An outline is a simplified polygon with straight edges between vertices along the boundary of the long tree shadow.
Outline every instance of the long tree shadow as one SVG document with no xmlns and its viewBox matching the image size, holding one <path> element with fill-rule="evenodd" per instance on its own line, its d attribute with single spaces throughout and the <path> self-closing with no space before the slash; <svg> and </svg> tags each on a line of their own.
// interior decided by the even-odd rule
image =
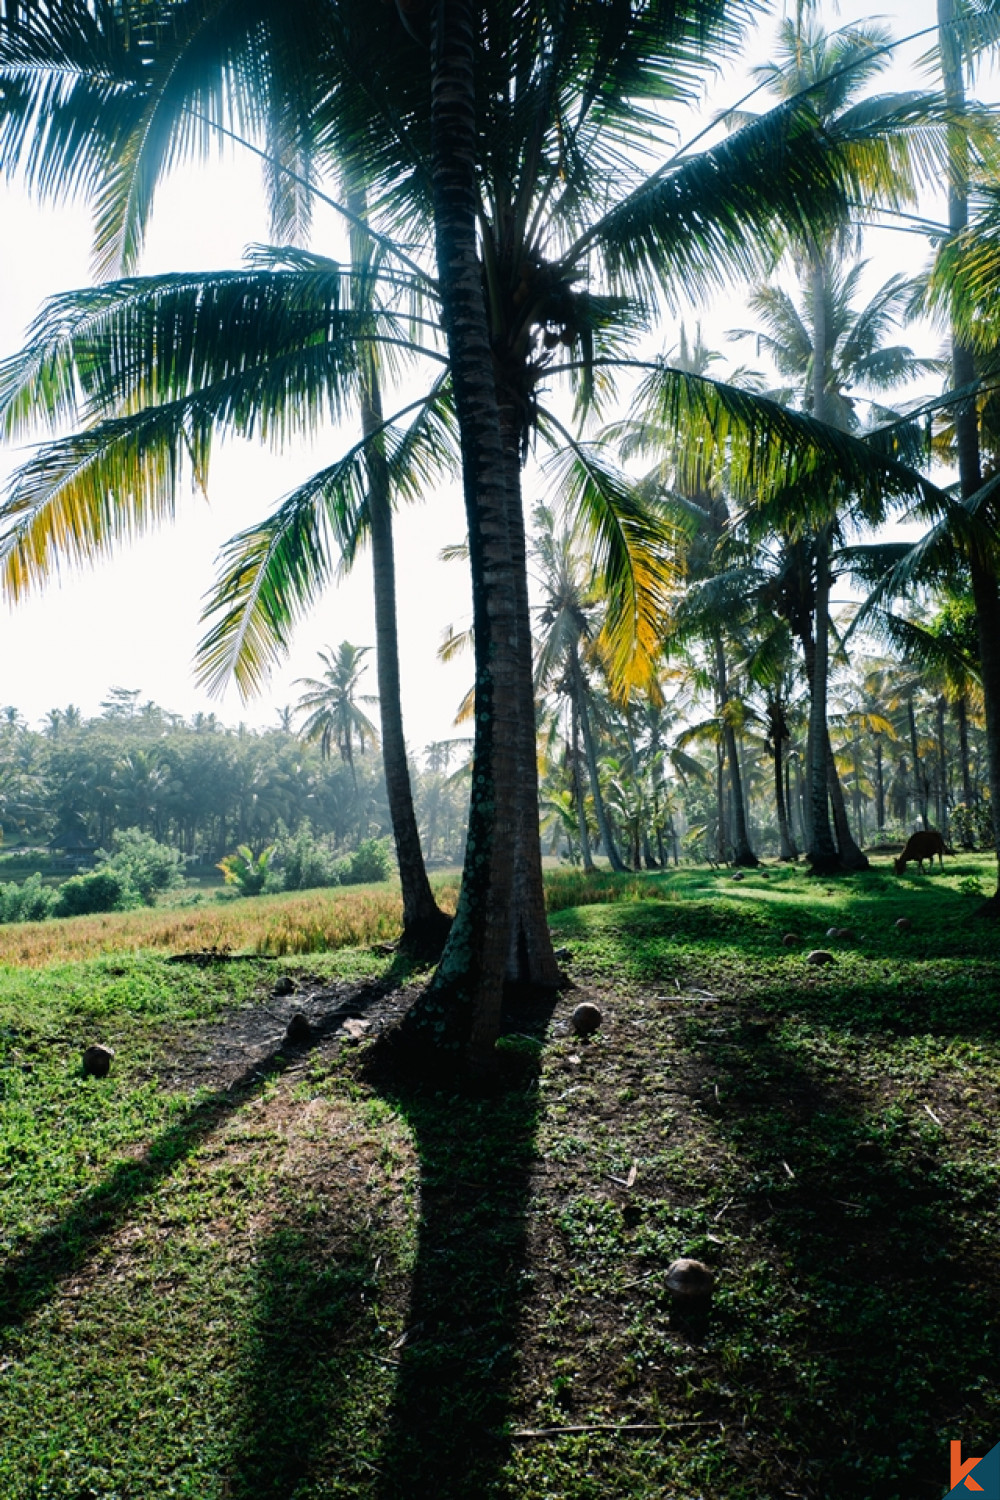
<svg viewBox="0 0 1000 1500">
<path fill-rule="evenodd" d="M 379 1425 L 375 1401 L 386 1396 L 371 1381 L 372 1348 L 378 1344 L 376 1240 L 359 1229 L 352 1235 L 339 1232 L 337 1245 L 308 1225 L 285 1223 L 268 1235 L 257 1247 L 255 1273 L 257 1292 L 252 1329 L 240 1352 L 241 1393 L 234 1413 L 225 1492 L 232 1500 L 287 1499 L 312 1490 L 312 1481 L 336 1475 L 339 1493 L 367 1494 L 377 1471 L 373 1465 Z"/>
<path fill-rule="evenodd" d="M 527 1036 L 543 1037 L 555 999 L 508 1015 L 508 1030 L 515 1033 L 507 1060 L 506 1084 L 489 1099 L 399 1086 L 384 1091 L 410 1125 L 421 1166 L 420 1217 L 406 1340 L 402 1346 L 388 1433 L 379 1459 L 381 1500 L 408 1500 L 425 1495 L 438 1500 L 458 1500 L 495 1494 L 510 1445 L 505 1435 L 517 1357 L 517 1331 L 526 1282 L 526 1219 L 539 1118 L 538 1052 Z"/>
<path fill-rule="evenodd" d="M 199 1145 L 261 1089 L 266 1078 L 284 1067 L 292 1053 L 283 1043 L 257 1058 L 225 1088 L 215 1090 L 186 1109 L 174 1123 L 155 1137 L 137 1159 L 120 1162 L 101 1182 L 81 1195 L 58 1221 L 28 1240 L 0 1266 L 0 1333 L 18 1328 L 54 1294 L 60 1283 L 79 1269 L 93 1254 Z M 365 988 L 333 1008 L 314 1031 L 315 1041 L 336 1030 L 347 1016 L 363 1014 L 366 1006 L 385 996 L 385 985 L 381 982 Z"/>
<path fill-rule="evenodd" d="M 939 1494 L 946 1475 L 947 1437 L 961 1437 L 969 1451 L 986 1452 L 996 1439 L 995 1373 L 1000 1359 L 1000 1265 L 995 1246 L 976 1237 L 977 1204 L 986 1209 L 995 1203 L 997 1173 L 985 1163 L 959 1166 L 940 1149 L 944 1133 L 913 1121 L 853 1081 L 836 1082 L 790 1050 L 766 1025 L 743 1023 L 725 1043 L 697 1040 L 697 1066 L 719 1089 L 711 1115 L 741 1161 L 738 1217 L 774 1249 L 776 1309 L 763 1322 L 767 1334 L 742 1370 L 741 1384 L 765 1393 L 771 1430 L 762 1446 L 780 1464 L 793 1462 L 796 1493 L 847 1500 Z M 788 1328 L 796 1362 L 771 1363 L 772 1323 L 791 1302 L 796 1312 Z M 745 1309 L 736 1303 L 720 1310 L 720 1332 L 749 1348 Z"/>
</svg>

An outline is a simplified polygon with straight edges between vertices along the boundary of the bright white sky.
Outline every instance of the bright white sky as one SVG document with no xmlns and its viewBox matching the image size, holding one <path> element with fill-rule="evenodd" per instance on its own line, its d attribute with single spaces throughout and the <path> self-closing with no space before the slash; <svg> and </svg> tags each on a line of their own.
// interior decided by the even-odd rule
<svg viewBox="0 0 1000 1500">
<path fill-rule="evenodd" d="M 68 574 L 11 612 L 0 607 L 0 703 L 14 703 L 35 723 L 50 708 L 72 702 L 94 714 L 111 684 L 136 689 L 179 714 L 215 710 L 225 721 L 274 724 L 278 707 L 296 700 L 295 678 L 318 672 L 317 649 L 347 638 L 362 645 L 373 643 L 370 569 L 366 558 L 299 629 L 287 667 L 276 673 L 265 696 L 244 707 L 233 689 L 222 701 L 210 701 L 194 682 L 191 664 L 197 640 L 202 597 L 211 586 L 218 549 L 231 534 L 257 520 L 310 472 L 342 451 L 343 435 L 332 433 L 311 452 L 300 447 L 279 456 L 255 446 L 234 443 L 217 451 L 209 486 L 210 504 L 193 495 L 185 498 L 174 526 L 143 539 L 92 571 Z M 465 534 L 458 490 L 437 492 L 397 521 L 397 547 L 404 712 L 408 740 L 415 749 L 456 733 L 451 720 L 472 676 L 469 657 L 445 667 L 435 657 L 442 633 L 450 623 L 465 624 L 470 602 L 463 563 L 441 563 L 440 548 Z M 245 246 L 268 238 L 257 161 L 234 151 L 221 164 L 174 178 L 161 192 L 143 269 L 148 272 L 238 266 Z M 15 190 L 0 190 L 5 233 L 0 239 L 0 355 L 15 351 L 33 314 L 48 295 L 90 282 L 90 226 L 85 208 L 42 209 Z M 926 242 L 914 235 L 885 231 L 868 237 L 871 289 L 896 272 L 916 272 L 926 260 Z M 709 113 L 736 100 L 745 90 L 746 69 L 772 55 L 773 18 L 766 18 L 746 57 L 735 61 L 707 103 Z M 749 322 L 737 293 L 718 306 L 698 310 L 710 346 L 725 349 L 725 331 Z M 934 25 L 934 0 L 897 1 L 881 14 L 899 36 Z M 914 63 L 932 39 L 925 37 L 900 49 L 880 89 L 928 87 Z M 312 247 L 323 252 L 340 239 L 332 210 L 318 209 Z M 870 16 L 853 0 L 828 16 L 830 28 Z M 932 332 L 910 329 L 905 338 L 923 353 L 938 352 Z M 753 360 L 752 349 L 740 344 L 731 349 L 734 364 Z M 979 98 L 996 98 L 996 79 L 979 80 Z M 930 196 L 923 210 L 939 219 L 942 205 Z M 667 328 L 663 343 L 674 343 L 677 331 Z M 9 471 L 15 455 L 6 454 L 0 464 Z"/>
</svg>

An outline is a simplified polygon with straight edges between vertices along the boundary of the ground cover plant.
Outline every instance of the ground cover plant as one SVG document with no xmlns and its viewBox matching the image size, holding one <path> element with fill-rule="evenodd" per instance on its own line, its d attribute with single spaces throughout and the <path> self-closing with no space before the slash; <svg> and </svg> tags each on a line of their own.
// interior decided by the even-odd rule
<svg viewBox="0 0 1000 1500">
<path fill-rule="evenodd" d="M 596 878 L 593 904 L 561 907 L 550 920 L 574 986 L 545 1007 L 509 1011 L 501 1091 L 489 1099 L 405 1087 L 377 1068 L 378 1043 L 363 1042 L 405 1008 L 418 980 L 392 952 L 357 947 L 295 960 L 128 952 L 40 968 L 0 967 L 2 1306 L 0 1492 L 14 1500 L 66 1497 L 436 1496 L 689 1497 L 939 1495 L 947 1485 L 947 1439 L 985 1453 L 998 1431 L 997 1122 L 999 960 L 991 928 L 971 917 L 991 872 L 973 856 L 933 876 L 894 878 L 887 865 L 847 884 L 775 867 L 734 880 L 729 872 L 698 869 L 633 878 Z M 711 1313 L 699 1322 L 677 1316 L 663 1283 L 666 1264 L 682 1253 L 705 1259 L 719 1278 Z M 572 1007 L 586 996 L 602 1006 L 604 1026 L 586 1043 L 567 1028 Z M 108 1079 L 83 1078 L 79 1053 L 94 1039 L 117 1049 Z M 315 1022 L 312 1048 L 282 1046 L 285 1022 L 299 1008 Z M 575 887 L 572 873 L 553 881 L 552 904 Z M 805 961 L 817 946 L 833 954 L 823 968 Z"/>
</svg>

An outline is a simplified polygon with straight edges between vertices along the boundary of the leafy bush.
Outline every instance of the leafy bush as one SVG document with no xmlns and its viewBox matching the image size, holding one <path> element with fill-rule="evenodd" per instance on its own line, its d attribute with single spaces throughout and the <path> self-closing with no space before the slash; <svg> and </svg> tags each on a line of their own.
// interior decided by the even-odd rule
<svg viewBox="0 0 1000 1500">
<path fill-rule="evenodd" d="M 362 841 L 357 850 L 338 864 L 339 883 L 346 885 L 382 881 L 389 878 L 393 866 L 387 840 L 370 838 Z"/>
<path fill-rule="evenodd" d="M 119 872 L 105 866 L 88 873 L 72 877 L 59 887 L 58 898 L 52 914 L 60 917 L 77 916 L 127 910 L 141 904 L 141 899 Z"/>
<path fill-rule="evenodd" d="M 954 838 L 963 848 L 991 849 L 993 845 L 994 835 L 991 804 L 987 799 L 970 807 L 964 803 L 957 804 L 952 811 L 952 823 Z"/>
<path fill-rule="evenodd" d="M 340 883 L 338 864 L 328 843 L 317 839 L 308 820 L 304 820 L 293 835 L 286 833 L 276 842 L 273 864 L 281 874 L 281 887 L 286 890 L 298 890 L 334 886 Z"/>
<path fill-rule="evenodd" d="M 236 886 L 241 896 L 255 896 L 261 894 L 267 882 L 274 845 L 264 849 L 259 856 L 255 856 L 248 845 L 244 844 L 239 846 L 236 852 L 225 857 L 218 866 L 223 872 L 227 883 Z"/>
<path fill-rule="evenodd" d="M 184 857 L 177 849 L 159 842 L 151 835 L 136 828 L 130 828 L 113 834 L 111 853 L 103 850 L 98 853 L 99 868 L 112 871 L 147 904 L 153 904 L 157 892 L 181 887 L 184 883 L 183 869 Z"/>
<path fill-rule="evenodd" d="M 44 886 L 40 874 L 34 873 L 22 883 L 0 883 L 0 922 L 7 923 L 45 920 L 52 912 L 57 900 L 56 892 Z"/>
</svg>

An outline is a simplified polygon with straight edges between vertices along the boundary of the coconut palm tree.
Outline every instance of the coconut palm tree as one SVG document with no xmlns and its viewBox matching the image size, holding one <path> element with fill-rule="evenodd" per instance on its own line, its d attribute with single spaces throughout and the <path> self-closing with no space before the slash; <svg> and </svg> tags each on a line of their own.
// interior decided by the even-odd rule
<svg viewBox="0 0 1000 1500">
<path fill-rule="evenodd" d="M 219 135 L 261 132 L 272 185 L 289 187 L 281 210 L 290 223 L 315 182 L 310 152 L 364 164 L 374 216 L 366 230 L 392 261 L 384 279 L 439 318 L 446 333 L 469 512 L 477 659 L 477 759 L 463 896 L 439 982 L 495 1018 L 501 949 L 529 979 L 555 974 L 542 901 L 520 463 L 535 430 L 563 431 L 540 407 L 542 384 L 564 375 L 584 407 L 603 395 L 666 284 L 701 290 L 770 262 L 789 231 L 819 237 L 853 200 L 883 192 L 898 200 L 922 106 L 912 99 L 870 104 L 863 117 L 821 120 L 810 96 L 796 97 L 707 150 L 673 152 L 664 98 L 690 99 L 718 47 L 736 38 L 741 18 L 718 0 L 653 1 L 632 10 L 436 0 L 428 39 L 421 16 L 346 0 L 337 6 L 214 3 L 165 3 L 31 12 L 0 34 L 0 78 L 12 84 L 0 135 L 0 162 L 25 164 L 34 183 L 96 194 L 103 263 L 134 264 L 157 182 L 165 167 Z M 214 422 L 256 430 L 261 406 L 291 423 L 278 339 L 264 368 L 250 351 L 239 317 L 214 326 L 214 362 L 188 340 L 161 342 L 166 372 L 126 365 L 89 380 L 91 428 L 60 450 L 42 450 L 7 506 L 6 577 L 17 588 L 51 562 L 58 538 L 87 553 L 170 507 L 170 481 L 188 453 L 202 475 Z M 636 643 L 653 646 L 656 610 L 642 605 L 635 543 L 651 545 L 655 531 L 637 505 L 610 505 L 605 473 L 578 453 L 577 496 L 617 595 L 619 665 Z M 327 303 L 325 342 L 311 325 L 309 415 L 356 399 L 357 348 L 369 335 Z M 299 550 L 277 546 L 292 607 L 329 560 L 321 544 L 331 473 L 297 511 Z M 746 418 L 750 399 L 661 366 L 653 374 L 664 399 L 725 412 L 730 423 Z M 80 416 L 71 379 L 24 379 L 23 365 L 6 407 L 22 416 L 41 398 L 58 417 Z M 821 432 L 765 409 L 767 437 L 816 444 Z M 841 462 L 870 474 L 871 454 L 824 437 Z M 273 286 L 259 279 L 242 293 L 274 311 Z M 117 289 L 135 314 L 143 289 Z M 229 363 L 219 360 L 219 326 L 227 330 Z M 655 569 L 645 568 L 646 592 L 655 599 Z M 189 284 L 187 313 L 204 291 Z M 383 318 L 384 343 L 400 339 Z M 437 276 L 426 268 L 433 243 Z"/>
<path fill-rule="evenodd" d="M 374 724 L 359 706 L 358 690 L 361 676 L 366 669 L 362 659 L 372 648 L 343 641 L 338 648 L 319 652 L 324 668 L 321 678 L 296 678 L 296 683 L 307 690 L 298 699 L 295 711 L 306 716 L 299 733 L 306 742 L 318 742 L 324 759 L 329 757 L 334 746 L 350 770 L 356 793 L 358 788 L 353 748 L 356 739 L 359 751 L 363 755 L 367 741 L 377 745 L 378 734 Z M 372 697 L 360 701 L 373 702 Z"/>
</svg>

